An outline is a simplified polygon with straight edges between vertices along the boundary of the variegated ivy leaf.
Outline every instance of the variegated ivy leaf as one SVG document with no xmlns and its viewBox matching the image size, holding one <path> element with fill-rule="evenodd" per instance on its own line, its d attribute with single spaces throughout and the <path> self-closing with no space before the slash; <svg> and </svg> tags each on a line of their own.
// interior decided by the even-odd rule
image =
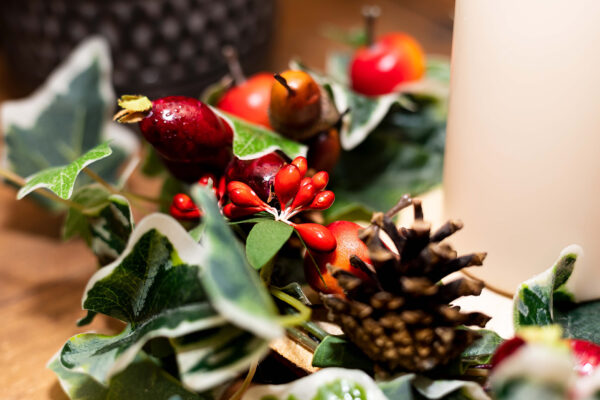
<svg viewBox="0 0 600 400">
<path fill-rule="evenodd" d="M 75 372 L 62 366 L 57 355 L 48 363 L 48 368 L 56 374 L 62 388 L 71 400 L 100 400 L 121 399 L 136 400 L 159 399 L 201 400 L 202 397 L 184 388 L 176 379 L 160 368 L 156 362 L 142 352 L 136 358 L 125 370 L 115 376 L 108 387 L 101 384 L 88 374 L 81 372 Z"/>
<path fill-rule="evenodd" d="M 261 399 L 278 400 L 300 399 L 307 400 L 348 399 L 359 400 L 389 400 L 370 376 L 361 371 L 341 368 L 327 368 L 287 384 L 279 385 L 258 385 L 249 389 L 241 399 L 246 400 L 257 400 Z"/>
<path fill-rule="evenodd" d="M 205 251 L 196 251 L 195 255 L 199 256 L 198 263 L 204 267 L 202 279 L 205 288 L 210 298 L 211 303 L 223 316 L 236 325 L 264 338 L 273 339 L 281 336 L 283 331 L 276 318 L 277 312 L 274 302 L 256 273 L 248 263 L 245 256 L 243 248 L 222 216 L 218 207 L 213 193 L 203 186 L 197 185 L 192 192 L 193 197 L 204 212 L 202 220 L 203 232 L 200 243 Z"/>
<path fill-rule="evenodd" d="M 113 156 L 94 164 L 91 168 L 105 179 L 114 183 L 120 183 L 118 172 L 126 156 L 135 152 L 139 145 L 138 140 L 130 131 L 111 121 L 111 115 L 114 107 L 115 97 L 111 84 L 111 70 L 110 51 L 108 45 L 104 39 L 97 37 L 85 40 L 71 54 L 67 60 L 54 71 L 43 85 L 30 96 L 24 99 L 4 102 L 0 109 L 1 128 L 5 135 L 5 165 L 19 175 L 25 177 L 46 169 L 70 164 L 94 147 L 107 140 L 112 140 Z M 70 192 L 66 190 L 62 193 L 65 197 Z"/>
<path fill-rule="evenodd" d="M 307 148 L 305 145 L 284 137 L 275 132 L 223 112 L 213 107 L 212 109 L 229 123 L 234 133 L 233 142 L 233 152 L 235 156 L 243 160 L 254 159 L 262 156 L 277 150 L 281 151 L 291 159 L 301 156 L 307 156 Z"/>
<path fill-rule="evenodd" d="M 600 300 L 580 302 L 577 287 L 572 284 L 574 275 L 579 272 L 575 269 L 577 259 L 582 255 L 582 249 L 576 245 L 571 245 L 563 250 L 555 264 L 549 269 L 529 280 L 521 284 L 515 296 L 513 309 L 515 330 L 523 326 L 538 325 L 560 324 L 563 328 L 563 334 L 568 337 L 588 340 L 600 344 L 600 332 L 598 328 L 600 324 Z"/>
<path fill-rule="evenodd" d="M 48 168 L 38 172 L 26 179 L 26 184 L 18 191 L 17 198 L 21 199 L 38 188 L 45 188 L 53 192 L 58 196 L 64 199 L 69 199 L 72 195 L 77 177 L 82 170 L 94 162 L 109 156 L 112 152 L 110 146 L 105 142 L 93 148 L 69 164 L 64 166 Z"/>
<path fill-rule="evenodd" d="M 63 228 L 63 238 L 67 239 L 78 236 L 85 240 L 99 260 L 100 265 L 105 265 L 115 260 L 124 250 L 133 228 L 132 214 L 128 201 L 120 195 L 113 195 L 100 185 L 94 184 L 83 187 L 73 195 L 71 200 L 85 207 L 85 212 L 73 208 L 69 209 Z"/>
</svg>

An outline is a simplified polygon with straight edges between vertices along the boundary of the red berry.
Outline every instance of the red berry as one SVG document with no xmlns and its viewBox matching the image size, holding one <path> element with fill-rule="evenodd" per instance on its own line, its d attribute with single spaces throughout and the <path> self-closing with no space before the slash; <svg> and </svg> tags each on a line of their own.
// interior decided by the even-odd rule
<svg viewBox="0 0 600 400">
<path fill-rule="evenodd" d="M 283 157 L 274 152 L 252 160 L 241 160 L 235 157 L 231 161 L 226 170 L 225 175 L 227 182 L 236 181 L 240 181 L 249 185 L 263 201 L 268 201 L 271 194 L 271 188 L 273 184 L 274 178 L 277 173 L 286 163 Z"/>
<path fill-rule="evenodd" d="M 600 345 L 588 341 L 577 339 L 569 339 L 568 341 L 576 360 L 576 371 L 581 375 L 589 375 L 593 373 L 600 363 Z"/>
<path fill-rule="evenodd" d="M 235 219 L 248 216 L 262 211 L 262 208 L 256 207 L 239 207 L 232 203 L 229 203 L 223 207 L 223 213 L 227 218 L 231 219 Z"/>
<path fill-rule="evenodd" d="M 182 96 L 171 96 L 152 101 L 152 109 L 148 116 L 139 122 L 140 130 L 147 141 L 151 143 L 163 158 L 176 163 L 201 163 L 222 172 L 232 156 L 232 147 L 233 133 L 231 127 L 221 118 L 214 113 L 208 106 L 196 99 Z M 199 175 L 204 171 L 199 171 Z"/>
<path fill-rule="evenodd" d="M 395 91 L 401 83 L 416 80 L 423 76 L 425 69 L 425 56 L 418 42 L 412 37 L 404 33 L 391 33 L 383 36 L 372 45 L 367 47 L 362 47 L 357 50 L 350 64 L 350 73 L 353 89 L 357 92 L 369 96 L 383 95 Z"/>
<path fill-rule="evenodd" d="M 324 210 L 330 207 L 333 203 L 335 199 L 335 194 L 331 191 L 322 191 L 316 195 L 314 199 L 308 208 L 319 210 Z"/>
<path fill-rule="evenodd" d="M 181 193 L 174 196 L 170 208 L 170 213 L 174 218 L 182 220 L 194 220 L 200 218 L 201 214 L 201 211 L 189 196 L 185 194 Z"/>
<path fill-rule="evenodd" d="M 511 355 L 522 346 L 526 344 L 525 340 L 517 336 L 512 338 L 505 341 L 499 346 L 497 348 L 490 362 L 493 368 L 497 367 L 502 361 Z"/>
<path fill-rule="evenodd" d="M 350 263 L 350 257 L 354 255 L 360 258 L 368 264 L 371 264 L 368 247 L 359 239 L 358 234 L 361 227 L 353 222 L 345 221 L 337 221 L 328 225 L 327 228 L 331 233 L 337 242 L 337 246 L 334 251 L 323 253 L 312 252 L 306 254 L 304 264 L 304 269 L 306 278 L 311 287 L 320 292 L 326 293 L 343 295 L 344 294 L 336 279 L 330 274 L 327 268 L 327 264 L 348 271 L 364 280 L 371 279 L 361 270 L 353 267 Z M 317 266 L 313 263 L 316 262 Z"/>
<path fill-rule="evenodd" d="M 227 186 L 227 192 L 231 202 L 240 207 L 257 207 L 262 209 L 266 207 L 266 205 L 250 187 L 244 183 L 237 181 L 232 181 Z"/>
<path fill-rule="evenodd" d="M 309 178 L 307 183 L 303 185 L 301 184 L 300 188 L 297 193 L 290 207 L 292 210 L 298 208 L 303 207 L 311 203 L 315 197 L 316 189 Z"/>
<path fill-rule="evenodd" d="M 275 193 L 280 203 L 282 209 L 292 200 L 298 191 L 301 181 L 301 174 L 299 170 L 295 165 L 290 164 L 281 168 L 275 176 L 274 183 L 274 187 Z"/>
<path fill-rule="evenodd" d="M 308 248 L 317 252 L 330 252 L 336 249 L 336 239 L 326 227 L 315 223 L 304 223 L 302 224 L 294 224 L 292 225 L 296 230 Z"/>
<path fill-rule="evenodd" d="M 263 126 L 271 130 L 268 113 L 271 94 L 271 89 L 274 82 L 273 74 L 268 73 L 257 73 L 242 83 L 233 87 L 226 92 L 217 103 L 217 108 L 246 120 Z"/>
<path fill-rule="evenodd" d="M 307 160 L 305 157 L 299 156 L 294 159 L 291 164 L 295 165 L 299 170 L 302 177 L 304 177 L 307 171 L 308 167 Z"/>
<path fill-rule="evenodd" d="M 328 173 L 324 171 L 320 171 L 315 174 L 312 178 L 312 182 L 316 189 L 318 190 L 322 190 L 327 186 L 329 179 L 329 175 Z"/>
</svg>

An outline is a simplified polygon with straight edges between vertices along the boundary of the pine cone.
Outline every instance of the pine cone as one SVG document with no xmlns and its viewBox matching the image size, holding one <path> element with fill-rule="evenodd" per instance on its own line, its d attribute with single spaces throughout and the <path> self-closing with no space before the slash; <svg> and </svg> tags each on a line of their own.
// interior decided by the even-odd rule
<svg viewBox="0 0 600 400">
<path fill-rule="evenodd" d="M 475 325 L 483 328 L 489 319 L 487 315 L 478 312 L 466 313 L 448 303 L 462 296 L 479 295 L 483 287 L 483 282 L 462 278 L 441 285 L 440 280 L 449 274 L 466 267 L 481 265 L 487 253 L 475 253 L 459 257 L 450 245 L 439 242 L 463 227 L 461 221 L 449 221 L 431 235 L 429 223 L 425 222 L 420 201 L 404 196 L 398 204 L 386 214 L 374 213 L 370 226 L 361 231 L 360 238 L 368 245 L 373 265 L 368 265 L 356 256 L 351 257 L 352 265 L 365 271 L 370 277 L 370 281 L 364 281 L 348 272 L 334 267 L 332 272 L 347 296 L 321 295 L 324 305 L 329 311 L 329 318 L 340 326 L 348 338 L 373 360 L 380 372 L 412 371 L 423 372 L 444 364 L 456 357 L 479 336 L 476 332 L 458 327 Z M 411 229 L 403 228 L 397 229 L 392 220 L 393 215 L 410 204 L 414 206 L 414 223 Z M 391 239 L 386 247 L 380 239 L 381 230 Z"/>
</svg>

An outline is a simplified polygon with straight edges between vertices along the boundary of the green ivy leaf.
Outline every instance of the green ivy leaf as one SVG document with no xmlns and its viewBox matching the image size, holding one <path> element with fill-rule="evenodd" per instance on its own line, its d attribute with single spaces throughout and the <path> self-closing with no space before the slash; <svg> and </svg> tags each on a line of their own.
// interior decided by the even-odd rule
<svg viewBox="0 0 600 400">
<path fill-rule="evenodd" d="M 47 169 L 70 164 L 87 152 L 107 140 L 112 140 L 113 156 L 96 164 L 92 168 L 106 180 L 117 184 L 118 171 L 126 156 L 137 150 L 138 142 L 132 132 L 110 121 L 116 99 L 111 84 L 111 69 L 109 46 L 102 38 L 93 38 L 82 42 L 62 65 L 58 67 L 41 87 L 29 97 L 21 100 L 4 102 L 0 110 L 0 119 L 6 142 L 6 159 L 9 168 L 19 175 L 25 177 Z M 62 193 L 66 198 L 69 191 Z"/>
<path fill-rule="evenodd" d="M 481 329 L 476 332 L 482 336 L 464 350 L 460 357 L 461 373 L 470 367 L 480 365 L 489 364 L 497 348 L 497 347 L 505 340 L 492 330 Z"/>
<path fill-rule="evenodd" d="M 442 179 L 445 132 L 445 121 L 437 116 L 434 103 L 429 99 L 421 98 L 414 98 L 418 111 L 413 112 L 400 108 L 389 114 L 367 138 L 357 147 L 351 151 L 343 152 L 332 176 L 330 187 L 336 194 L 336 200 L 332 207 L 325 212 L 329 220 L 336 219 L 338 215 L 350 209 L 385 210 L 393 206 L 402 195 L 408 193 L 414 195 L 422 193 L 440 184 Z"/>
<path fill-rule="evenodd" d="M 127 399 L 131 400 L 162 399 L 201 400 L 202 397 L 183 388 L 177 380 L 163 370 L 151 359 L 142 352 L 125 370 L 114 376 L 108 387 L 101 384 L 84 372 L 75 372 L 63 367 L 58 358 L 54 357 L 47 366 L 59 377 L 60 385 L 71 400 L 96 400 Z"/>
<path fill-rule="evenodd" d="M 243 276 L 243 271 L 253 272 L 246 263 L 240 250 L 234 245 L 235 239 L 220 214 L 213 195 L 206 188 L 199 188 L 201 203 L 205 212 L 202 244 L 198 244 L 174 219 L 163 214 L 154 214 L 143 219 L 132 233 L 126 248 L 117 260 L 96 272 L 87 285 L 82 307 L 94 313 L 102 313 L 128 323 L 123 331 L 113 336 L 90 333 L 74 336 L 63 347 L 59 359 L 62 366 L 72 371 L 86 373 L 105 386 L 114 376 L 128 367 L 144 345 L 154 338 L 172 338 L 175 345 L 175 357 L 185 385 L 199 391 L 211 388 L 233 377 L 268 352 L 268 339 L 275 337 L 283 330 L 276 322 L 276 311 L 272 302 L 258 305 L 259 311 L 252 309 L 261 299 L 259 290 L 266 291 L 261 284 Z M 224 268 L 226 275 L 214 273 L 211 268 Z M 236 274 L 244 281 L 237 281 L 227 274 Z M 244 303 L 246 296 L 251 296 L 253 304 Z M 224 299 L 230 290 L 236 294 Z M 221 259 L 214 254 L 228 253 Z M 234 264 L 218 264 L 214 261 Z M 265 333 L 258 336 L 252 332 Z"/>
<path fill-rule="evenodd" d="M 211 108 L 218 114 L 226 120 L 231 126 L 234 133 L 233 144 L 233 152 L 235 156 L 243 160 L 254 159 L 262 156 L 277 150 L 281 151 L 291 159 L 301 156 L 307 156 L 307 147 L 304 145 L 290 139 L 285 138 L 277 133 L 260 126 L 251 123 L 221 111 L 215 108 Z"/>
<path fill-rule="evenodd" d="M 520 285 L 514 300 L 513 310 L 515 330 L 523 326 L 538 325 L 560 324 L 563 328 L 563 333 L 565 337 L 588 340 L 600 345 L 600 333 L 597 328 L 600 323 L 600 300 L 581 302 L 577 302 L 577 292 L 569 285 L 572 274 L 576 273 L 576 261 L 582 250 L 579 246 L 572 245 L 562 251 L 560 257 L 552 267 L 542 273 Z"/>
<path fill-rule="evenodd" d="M 270 339 L 279 337 L 284 333 L 276 318 L 277 311 L 273 300 L 256 273 L 247 262 L 243 249 L 220 212 L 213 193 L 205 187 L 198 185 L 192 190 L 192 196 L 203 212 L 202 224 L 204 228 L 204 233 L 200 241 L 203 251 L 197 252 L 199 264 L 205 268 L 202 275 L 203 284 L 210 298 L 212 304 L 223 316 L 236 325 L 254 333 L 259 336 Z"/>
<path fill-rule="evenodd" d="M 133 228 L 133 221 L 130 206 L 127 200 L 119 195 L 113 195 L 100 185 L 96 184 L 83 187 L 73 195 L 72 201 L 85 206 L 86 214 L 73 208 L 69 209 L 63 228 L 63 236 L 65 240 L 77 236 L 83 238 L 99 260 L 100 265 L 105 265 L 115 260 L 124 250 Z"/>
<path fill-rule="evenodd" d="M 273 259 L 273 258 L 287 241 L 293 232 L 293 228 L 289 225 L 280 221 L 274 221 L 265 221 L 255 224 L 248 235 L 246 243 L 246 254 L 250 265 L 256 269 L 260 269 Z"/>
<path fill-rule="evenodd" d="M 372 373 L 373 369 L 373 363 L 360 349 L 344 338 L 336 336 L 327 336 L 318 346 L 313 354 L 312 365 L 319 368 L 336 367 L 340 367 L 363 370 L 368 373 Z"/>
<path fill-rule="evenodd" d="M 26 184 L 18 191 L 17 198 L 21 199 L 33 191 L 39 188 L 45 188 L 50 190 L 63 199 L 69 199 L 72 195 L 77 177 L 82 170 L 93 162 L 97 161 L 109 156 L 113 152 L 106 142 L 90 150 L 80 157 L 66 166 L 49 168 L 38 172 L 26 179 Z"/>
</svg>

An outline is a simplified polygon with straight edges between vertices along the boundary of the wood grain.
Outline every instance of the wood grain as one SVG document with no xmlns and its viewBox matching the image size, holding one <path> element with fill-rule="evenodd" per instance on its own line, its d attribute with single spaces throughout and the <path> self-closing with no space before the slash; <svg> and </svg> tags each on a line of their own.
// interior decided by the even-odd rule
<svg viewBox="0 0 600 400">
<path fill-rule="evenodd" d="M 7 400 L 36 399 L 66 399 L 53 374 L 45 368 L 46 363 L 70 336 L 91 329 L 106 333 L 114 332 L 118 328 L 105 318 L 98 318 L 91 326 L 76 328 L 75 321 L 84 315 L 80 303 L 83 290 L 88 279 L 96 268 L 95 259 L 81 241 L 63 242 L 59 239 L 61 216 L 50 215 L 31 200 L 15 201 L 15 188 L 0 185 L 0 322 L 0 365 L 2 369 L 0 376 L 1 398 Z M 298 55 L 310 65 L 322 67 L 325 53 L 340 46 L 327 40 L 320 34 L 319 27 L 327 23 L 344 27 L 349 27 L 360 23 L 360 7 L 367 1 L 349 0 L 279 0 L 278 4 L 276 33 L 273 39 L 273 54 L 266 64 L 274 70 L 284 68 L 291 54 Z M 401 1 L 383 0 L 378 2 L 384 10 L 378 30 L 382 32 L 397 29 L 408 31 L 415 35 L 430 53 L 449 54 L 451 29 L 451 0 L 427 0 Z M 0 60 L 0 100 L 13 97 L 17 91 Z M 135 190 L 148 193 L 157 189 L 157 183 L 135 176 L 132 182 Z"/>
</svg>

